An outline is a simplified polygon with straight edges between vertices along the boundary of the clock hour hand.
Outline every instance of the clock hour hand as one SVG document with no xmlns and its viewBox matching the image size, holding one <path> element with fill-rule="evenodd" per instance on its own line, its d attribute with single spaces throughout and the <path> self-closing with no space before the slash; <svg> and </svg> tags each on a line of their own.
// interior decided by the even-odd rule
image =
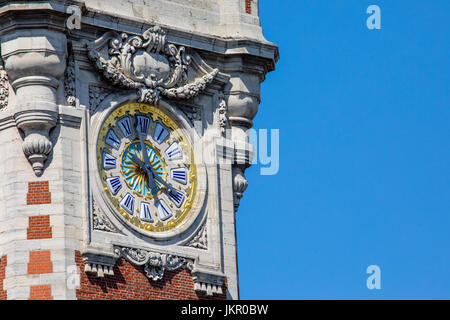
<svg viewBox="0 0 450 320">
<path fill-rule="evenodd" d="M 155 180 L 157 181 L 165 187 L 168 193 L 173 195 L 176 196 L 175 189 L 169 184 L 160 177 L 153 169 L 150 163 L 143 140 L 144 140 L 142 136 L 141 135 L 140 124 L 138 120 L 136 119 L 135 123 L 139 140 L 140 142 L 142 152 L 144 161 L 143 161 L 143 168 L 146 172 L 148 176 L 150 185 L 155 185 Z M 141 164 L 142 162 L 138 159 Z M 151 187 L 152 189 L 153 191 L 153 187 Z"/>
<path fill-rule="evenodd" d="M 152 171 L 156 181 L 157 181 L 165 187 L 168 193 L 173 195 L 176 196 L 175 190 L 170 184 L 165 181 L 157 174 L 153 171 L 153 168 L 150 168 L 151 172 Z"/>
<path fill-rule="evenodd" d="M 131 160 L 140 167 L 143 168 L 145 167 L 145 165 L 143 161 L 139 159 L 139 156 L 135 153 L 134 153 Z"/>
<path fill-rule="evenodd" d="M 149 185 L 152 190 L 153 190 L 156 188 L 156 184 L 155 184 L 153 172 L 147 168 L 147 167 L 143 161 L 139 159 L 139 157 L 135 152 L 132 157 L 132 161 L 135 163 L 145 171 L 147 175 L 149 181 Z"/>
</svg>

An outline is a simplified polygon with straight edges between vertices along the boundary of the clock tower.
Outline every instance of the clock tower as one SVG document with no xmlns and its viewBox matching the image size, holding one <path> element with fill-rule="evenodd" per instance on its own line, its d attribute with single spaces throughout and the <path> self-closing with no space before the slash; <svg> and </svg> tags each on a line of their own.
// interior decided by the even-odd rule
<svg viewBox="0 0 450 320">
<path fill-rule="evenodd" d="M 253 149 L 249 142 L 249 133 L 260 102 L 260 85 L 278 60 L 278 47 L 264 39 L 260 25 L 257 0 L 209 0 L 191 1 L 155 0 L 63 1 L 59 0 L 31 1 L 11 1 L 2 2 L 0 9 L 0 173 L 3 180 L 0 186 L 0 299 L 239 299 L 235 214 L 247 185 L 245 171 L 252 163 Z"/>
</svg>

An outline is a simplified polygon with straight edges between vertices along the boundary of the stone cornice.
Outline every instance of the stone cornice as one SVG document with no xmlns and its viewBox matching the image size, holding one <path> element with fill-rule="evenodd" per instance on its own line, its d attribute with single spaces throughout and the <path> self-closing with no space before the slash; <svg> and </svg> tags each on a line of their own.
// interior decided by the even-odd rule
<svg viewBox="0 0 450 320">
<path fill-rule="evenodd" d="M 198 33 L 194 33 L 164 25 L 158 24 L 166 30 L 168 41 L 177 45 L 189 47 L 198 50 L 225 56 L 250 56 L 254 58 L 259 58 L 261 63 L 265 64 L 266 72 L 274 71 L 276 63 L 279 59 L 278 47 L 272 43 L 245 38 L 227 38 Z M 67 5 L 74 4 L 82 5 L 82 3 L 53 0 L 24 4 L 18 1 L 8 1 L 0 10 L 0 36 L 9 28 L 23 28 L 42 27 L 42 21 L 51 28 L 65 29 L 65 18 L 69 15 L 64 12 Z M 82 30 L 66 30 L 70 38 L 85 39 L 89 41 L 95 40 L 98 36 L 108 30 L 136 34 L 140 34 L 154 24 L 143 19 L 131 19 L 113 16 L 101 12 L 91 11 L 83 7 Z M 26 11 L 30 11 L 30 15 L 23 14 Z M 42 19 L 42 15 L 47 15 L 46 19 Z M 8 20 L 8 15 L 15 18 Z"/>
</svg>

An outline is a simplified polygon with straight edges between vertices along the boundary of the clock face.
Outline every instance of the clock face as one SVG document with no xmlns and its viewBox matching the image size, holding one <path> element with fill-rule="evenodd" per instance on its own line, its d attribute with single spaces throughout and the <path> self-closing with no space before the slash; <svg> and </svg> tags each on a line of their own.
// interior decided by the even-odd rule
<svg viewBox="0 0 450 320">
<path fill-rule="evenodd" d="M 117 213 L 130 224 L 142 230 L 159 233 L 170 231 L 181 225 L 190 214 L 197 188 L 196 171 L 192 147 L 189 141 L 178 126 L 175 120 L 158 108 L 143 103 L 131 103 L 117 108 L 109 115 L 101 126 L 97 144 L 97 158 L 98 170 L 106 197 Z"/>
</svg>

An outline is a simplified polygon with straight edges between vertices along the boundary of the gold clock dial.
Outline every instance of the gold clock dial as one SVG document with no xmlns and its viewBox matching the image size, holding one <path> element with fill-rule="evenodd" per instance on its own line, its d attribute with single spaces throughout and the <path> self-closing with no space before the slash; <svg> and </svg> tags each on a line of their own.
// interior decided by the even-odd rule
<svg viewBox="0 0 450 320">
<path fill-rule="evenodd" d="M 101 181 L 107 198 L 121 217 L 134 226 L 145 231 L 161 233 L 175 229 L 182 224 L 191 213 L 192 204 L 195 198 L 197 185 L 196 168 L 192 146 L 187 138 L 174 120 L 159 108 L 144 103 L 131 103 L 119 107 L 110 114 L 101 126 L 97 144 L 97 163 Z"/>
</svg>

